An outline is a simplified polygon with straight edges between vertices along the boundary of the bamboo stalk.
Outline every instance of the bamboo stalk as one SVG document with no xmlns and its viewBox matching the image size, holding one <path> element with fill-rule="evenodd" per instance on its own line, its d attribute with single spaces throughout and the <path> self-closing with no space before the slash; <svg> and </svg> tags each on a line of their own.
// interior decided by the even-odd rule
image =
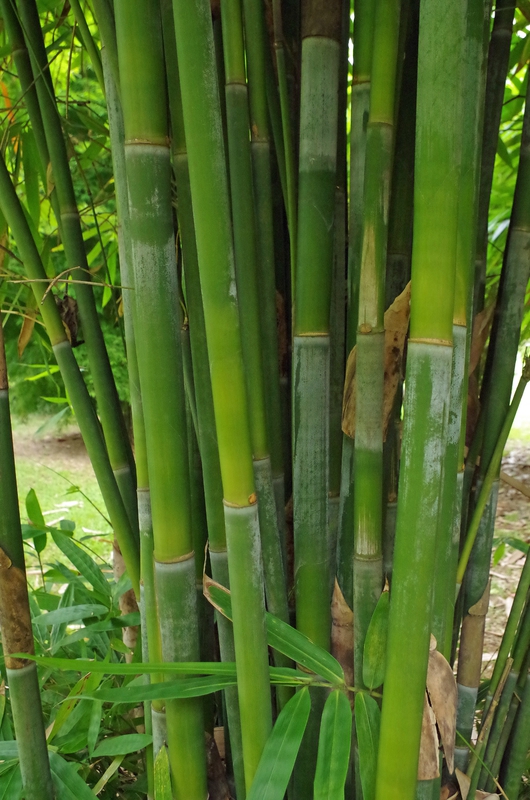
<svg viewBox="0 0 530 800">
<path fill-rule="evenodd" d="M 458 171 L 455 161 L 458 134 L 461 45 L 464 27 L 464 10 L 460 2 L 445 3 L 443 11 L 438 3 L 425 0 L 420 7 L 418 73 L 422 78 L 418 85 L 417 112 L 414 229 L 410 336 L 407 361 L 404 424 L 387 652 L 387 658 L 376 783 L 376 800 L 413 800 L 416 788 L 419 747 L 429 646 L 438 513 L 447 425 L 447 401 L 450 385 L 457 221 Z"/>
<path fill-rule="evenodd" d="M 196 240 L 205 318 L 206 332 L 223 489 L 231 590 L 233 598 L 233 619 L 246 786 L 250 787 L 266 740 L 271 729 L 271 713 L 267 651 L 264 626 L 264 607 L 259 528 L 239 327 L 229 200 L 225 166 L 218 84 L 214 56 L 209 4 L 204 0 L 173 4 L 177 48 Z M 225 387 L 229 374 L 231 390 L 228 398 Z"/>
<path fill-rule="evenodd" d="M 204 313 L 201 291 L 190 186 L 188 159 L 185 136 L 171 1 L 164 0 L 162 7 L 166 66 L 170 87 L 169 99 L 172 127 L 172 155 L 177 187 L 177 212 L 183 259 L 186 311 L 188 319 L 197 417 L 198 435 L 206 509 L 210 560 L 213 580 L 229 588 L 228 559 L 223 504 L 223 494 L 210 374 L 209 370 Z M 236 686 L 224 689 L 232 765 L 238 797 L 245 797 L 245 785 L 239 707 Z M 232 625 L 224 616 L 216 612 L 221 660 L 231 662 L 235 660 L 234 640 Z"/>
<path fill-rule="evenodd" d="M 469 351 L 471 344 L 470 320 L 472 311 L 473 267 L 475 260 L 479 194 L 478 189 L 480 138 L 483 126 L 485 79 L 485 0 L 473 0 L 467 3 L 465 42 L 465 64 L 463 80 L 461 125 L 462 129 L 460 182 L 458 216 L 455 303 L 453 318 L 453 356 L 448 434 L 442 494 L 433 616 L 433 632 L 445 656 L 449 659 L 451 651 L 454 610 L 453 597 L 460 541 L 461 491 L 463 482 Z"/>
<path fill-rule="evenodd" d="M 167 116 L 164 92 L 165 76 L 159 7 L 139 0 L 133 3 L 115 2 L 116 25 L 122 102 L 125 128 L 125 147 L 136 302 L 143 312 L 136 314 L 136 340 L 145 425 L 155 560 L 154 569 L 163 658 L 167 661 L 192 661 L 199 657 L 198 622 L 195 582 L 195 561 L 191 524 L 191 506 L 179 312 L 179 294 L 171 204 L 170 155 L 167 137 Z M 167 741 L 174 788 L 176 796 L 203 800 L 207 793 L 204 733 L 201 700 L 166 702 Z M 134 56 L 143 47 L 143 64 Z"/>
<path fill-rule="evenodd" d="M 530 740 L 530 677 L 527 675 L 524 691 L 505 759 L 501 769 L 500 781 L 509 800 L 518 800 L 521 782 L 521 776 L 524 772 Z"/>
<path fill-rule="evenodd" d="M 4 347 L 3 326 L 0 318 L 0 507 L 3 511 L 0 515 L 0 624 L 2 631 L 2 645 L 18 749 L 19 760 L 25 797 L 29 800 L 52 800 L 55 795 L 52 783 L 41 704 L 39 683 L 36 664 L 25 659 L 13 658 L 10 654 L 21 653 L 35 654 L 25 568 L 23 543 L 19 512 L 9 404 L 7 367 Z"/>
<path fill-rule="evenodd" d="M 282 411 L 279 366 L 279 349 L 276 310 L 275 257 L 269 125 L 269 115 L 267 101 L 267 84 L 271 78 L 267 73 L 272 67 L 265 27 L 264 8 L 260 0 L 243 0 L 243 6 L 249 99 L 251 145 L 258 258 L 257 263 L 260 294 L 260 317 L 264 380 L 267 390 L 267 417 L 268 437 L 280 535 L 283 539 L 285 535 L 285 487 L 282 427 Z"/>
<path fill-rule="evenodd" d="M 383 586 L 383 562 L 382 545 L 383 523 L 383 391 L 384 369 L 384 312 L 388 225 L 388 212 L 393 149 L 394 105 L 398 52 L 400 0 L 389 0 L 377 4 L 374 23 L 374 57 L 372 67 L 370 111 L 368 122 L 364 186 L 363 240 L 360 277 L 356 373 L 356 398 L 354 523 L 353 596 L 354 628 L 354 670 L 357 682 L 361 681 L 364 644 L 367 629 Z"/>
<path fill-rule="evenodd" d="M 233 222 L 235 263 L 243 353 L 250 418 L 250 428 L 258 506 L 267 606 L 271 612 L 288 623 L 287 592 L 272 477 L 265 398 L 264 372 L 262 362 L 262 329 L 260 325 L 260 303 L 257 266 L 258 262 L 256 218 L 254 213 L 251 145 L 249 135 L 249 113 L 248 90 L 246 85 L 241 8 L 240 0 L 226 0 L 222 7 L 222 15 L 225 64 L 225 97 L 227 118 L 229 169 Z M 279 653 L 277 666 L 288 666 L 289 662 Z M 278 371 L 276 357 L 276 376 Z"/>
<path fill-rule="evenodd" d="M 374 14 L 375 4 L 366 0 L 357 0 L 355 7 L 355 21 L 353 33 L 353 48 L 354 56 L 351 97 L 350 154 L 350 188 L 347 285 L 347 317 L 346 346 L 347 354 L 354 347 L 357 335 L 359 303 L 359 286 L 362 248 L 366 138 L 370 99 L 370 86 L 372 62 Z M 354 444 L 351 438 L 344 436 L 342 451 L 341 480 L 338 539 L 337 546 L 337 577 L 344 596 L 350 604 L 353 597 L 353 505 L 354 495 L 353 478 Z"/>
<path fill-rule="evenodd" d="M 475 271 L 473 313 L 477 313 L 483 308 L 486 276 L 486 266 L 488 242 L 488 216 L 494 169 L 505 89 L 506 79 L 509 63 L 514 15 L 514 6 L 512 0 L 496 0 L 494 18 L 487 59 L 487 74 L 485 106 L 488 110 L 484 120 L 480 174 L 479 205 L 477 233 L 477 249 Z"/>
</svg>

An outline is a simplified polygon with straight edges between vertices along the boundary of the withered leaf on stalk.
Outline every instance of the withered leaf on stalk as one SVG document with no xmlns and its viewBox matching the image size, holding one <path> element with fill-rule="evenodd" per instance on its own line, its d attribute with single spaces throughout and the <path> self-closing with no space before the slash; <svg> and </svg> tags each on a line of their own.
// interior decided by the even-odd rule
<svg viewBox="0 0 530 800">
<path fill-rule="evenodd" d="M 383 420 L 383 436 L 386 440 L 386 434 L 397 390 L 402 373 L 403 355 L 410 315 L 410 297 L 411 285 L 409 281 L 403 292 L 398 296 L 384 314 L 385 344 Z M 343 400 L 342 431 L 353 439 L 355 435 L 356 398 L 356 347 L 350 353 L 347 361 Z"/>
<path fill-rule="evenodd" d="M 449 664 L 442 654 L 437 651 L 430 649 L 427 676 L 427 688 L 430 704 L 434 712 L 448 769 L 451 774 L 454 770 L 454 748 L 456 732 L 457 690 L 456 680 Z"/>
<path fill-rule="evenodd" d="M 454 796 L 464 800 L 468 800 L 470 785 L 470 778 L 464 773 L 457 768 L 455 771 L 456 776 L 460 789 L 460 794 Z M 476 790 L 474 800 L 486 800 L 496 798 L 500 798 L 501 795 L 494 793 L 490 793 L 479 790 Z M 453 800 L 453 798 L 449 799 Z"/>
<path fill-rule="evenodd" d="M 11 658 L 7 653 L 33 653 L 33 636 L 27 590 L 26 577 L 24 571 L 14 565 L 4 550 L 0 547 L 0 624 L 2 631 L 2 635 L 6 666 L 11 669 L 19 669 L 27 665 L 27 660 Z"/>
<path fill-rule="evenodd" d="M 420 751 L 418 767 L 418 780 L 431 780 L 439 777 L 439 759 L 438 738 L 436 730 L 436 721 L 434 713 L 428 701 L 427 693 L 425 693 L 420 746 Z"/>
<path fill-rule="evenodd" d="M 331 607 L 332 623 L 331 638 L 331 653 L 341 665 L 343 669 L 347 685 L 353 686 L 354 682 L 353 673 L 353 612 L 347 603 L 340 588 L 338 581 L 335 579 L 333 595 Z M 353 708 L 353 694 L 350 699 Z"/>
<path fill-rule="evenodd" d="M 488 307 L 484 309 L 476 315 L 473 322 L 471 348 L 470 350 L 469 375 L 474 372 L 481 358 L 489 333 L 493 317 L 495 307 L 495 303 L 491 303 Z"/>
<path fill-rule="evenodd" d="M 32 336 L 38 312 L 35 299 L 32 295 L 25 309 L 21 330 L 18 339 L 18 357 L 21 358 Z"/>
</svg>

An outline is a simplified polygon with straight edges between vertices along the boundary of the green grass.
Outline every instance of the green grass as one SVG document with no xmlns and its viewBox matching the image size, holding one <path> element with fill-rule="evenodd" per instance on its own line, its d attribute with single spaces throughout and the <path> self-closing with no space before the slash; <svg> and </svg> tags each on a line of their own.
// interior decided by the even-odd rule
<svg viewBox="0 0 530 800">
<path fill-rule="evenodd" d="M 34 490 L 40 503 L 45 520 L 50 525 L 59 526 L 61 520 L 72 520 L 75 524 L 75 538 L 83 542 L 108 563 L 111 559 L 113 531 L 105 517 L 105 506 L 91 464 L 78 437 L 78 430 L 74 422 L 37 433 L 46 421 L 47 417 L 31 416 L 23 420 L 15 418 L 13 422 L 18 490 L 22 523 L 29 523 L 25 500 L 29 491 Z M 64 558 L 49 538 L 47 546 L 41 555 L 43 566 L 51 564 L 57 559 Z M 38 560 L 32 545 L 27 543 L 27 566 L 31 571 L 38 566 Z"/>
</svg>

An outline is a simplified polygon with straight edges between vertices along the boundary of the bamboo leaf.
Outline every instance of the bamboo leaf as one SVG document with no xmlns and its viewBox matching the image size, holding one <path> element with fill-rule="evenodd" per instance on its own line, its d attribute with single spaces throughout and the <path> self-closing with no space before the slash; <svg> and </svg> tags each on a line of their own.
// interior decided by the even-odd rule
<svg viewBox="0 0 530 800">
<path fill-rule="evenodd" d="M 108 609 L 104 606 L 97 604 L 79 604 L 81 605 L 69 606 L 62 608 L 58 608 L 54 611 L 50 611 L 33 618 L 33 623 L 40 627 L 46 627 L 52 625 L 66 624 L 86 618 L 100 615 L 108 613 Z"/>
<path fill-rule="evenodd" d="M 298 664 L 327 680 L 334 685 L 345 685 L 344 674 L 341 666 L 336 659 L 301 633 L 270 613 L 266 612 L 266 618 L 267 640 L 269 645 L 290 658 Z M 205 576 L 204 581 L 204 593 L 206 597 L 223 615 L 232 621 L 231 597 L 229 591 Z"/>
<path fill-rule="evenodd" d="M 155 800 L 172 800 L 172 795 L 170 774 L 169 761 L 166 747 L 162 745 L 156 757 L 154 767 L 154 780 L 155 786 L 154 788 Z"/>
<path fill-rule="evenodd" d="M 359 755 L 359 765 L 360 777 L 363 793 L 363 800 L 375 800 L 375 787 L 380 721 L 380 709 L 375 700 L 365 692 L 360 692 L 356 695 L 355 704 L 355 718 Z"/>
<path fill-rule="evenodd" d="M 101 725 L 102 713 L 102 708 L 103 706 L 102 702 L 92 701 L 87 737 L 87 743 L 89 754 L 92 757 L 98 738 Z"/>
<path fill-rule="evenodd" d="M 53 530 L 52 536 L 55 543 L 82 575 L 92 586 L 96 590 L 110 597 L 111 593 L 111 588 L 108 581 L 105 578 L 101 570 L 92 557 L 71 538 L 63 533 Z"/>
<path fill-rule="evenodd" d="M 57 791 L 57 797 L 63 800 L 94 800 L 94 794 L 77 772 L 72 762 L 67 762 L 57 753 L 50 750 L 48 752 L 52 777 L 54 785 Z"/>
<path fill-rule="evenodd" d="M 307 724 L 311 706 L 310 696 L 308 688 L 304 688 L 291 698 L 281 712 L 267 741 L 248 795 L 246 800 L 283 800 Z"/>
<path fill-rule="evenodd" d="M 0 778 L 0 800 L 19 800 L 22 793 L 22 778 L 19 763 L 17 762 L 11 766 L 9 770 L 2 774 Z"/>
<path fill-rule="evenodd" d="M 73 670 L 85 673 L 89 672 L 102 673 L 110 675 L 133 675 L 163 673 L 176 673 L 206 675 L 223 675 L 236 677 L 236 664 L 232 662 L 176 662 L 170 663 L 166 662 L 143 664 L 145 663 L 111 663 L 89 659 L 72 659 L 34 656 L 24 653 L 23 657 L 34 661 L 41 666 L 61 670 Z"/>
<path fill-rule="evenodd" d="M 165 699 L 184 699 L 206 695 L 237 684 L 235 676 L 209 676 L 200 678 L 183 678 L 177 681 L 135 685 L 131 684 L 124 687 L 109 689 L 101 689 L 89 694 L 84 694 L 83 697 L 91 697 L 96 700 L 117 703 L 139 703 L 146 700 Z"/>
<path fill-rule="evenodd" d="M 149 734 L 127 734 L 119 736 L 109 737 L 103 740 L 94 751 L 93 757 L 108 756 L 116 756 L 123 755 L 141 750 L 153 742 L 153 736 Z"/>
<path fill-rule="evenodd" d="M 314 800 L 344 800 L 344 789 L 349 763 L 351 743 L 352 719 L 352 713 L 349 701 L 345 693 L 339 690 L 335 690 L 329 695 L 323 710 L 320 733 L 314 787 Z"/>
<path fill-rule="evenodd" d="M 502 138 L 499 135 L 497 149 L 497 153 L 501 159 L 505 162 L 510 169 L 513 169 L 513 163 L 511 157 L 507 148 Z"/>
<path fill-rule="evenodd" d="M 46 523 L 43 516 L 41 507 L 33 487 L 28 493 L 25 500 L 27 514 L 29 519 L 34 526 L 40 529 L 46 529 Z"/>
<path fill-rule="evenodd" d="M 368 689 L 375 689 L 383 683 L 386 663 L 386 653 L 389 611 L 389 591 L 381 594 L 369 624 L 364 645 L 363 664 L 363 682 Z"/>
</svg>

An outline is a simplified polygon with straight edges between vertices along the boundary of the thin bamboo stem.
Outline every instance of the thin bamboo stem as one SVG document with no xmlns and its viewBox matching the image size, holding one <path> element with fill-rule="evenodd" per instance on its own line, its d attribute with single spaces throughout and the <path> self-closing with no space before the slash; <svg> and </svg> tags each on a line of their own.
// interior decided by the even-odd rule
<svg viewBox="0 0 530 800">
<path fill-rule="evenodd" d="M 84 243 L 61 122 L 57 106 L 35 0 L 19 0 L 18 9 L 31 61 L 44 130 L 52 167 L 59 209 L 61 230 L 68 267 L 73 270 L 71 276 L 76 282 L 76 295 L 103 430 L 112 466 L 123 492 L 123 496 L 137 536 L 136 481 L 134 460 L 97 313 L 93 291 L 87 279 L 89 272 Z"/>
<path fill-rule="evenodd" d="M 7 368 L 4 345 L 3 326 L 0 318 L 0 507 L 3 511 L 0 515 L 0 624 L 2 631 L 2 645 L 18 749 L 19 760 L 25 797 L 29 800 L 53 800 L 54 796 L 41 706 L 40 689 L 36 664 L 27 660 L 11 657 L 12 652 L 34 654 L 34 645 L 25 568 L 23 543 L 19 512 L 8 391 Z"/>
</svg>

